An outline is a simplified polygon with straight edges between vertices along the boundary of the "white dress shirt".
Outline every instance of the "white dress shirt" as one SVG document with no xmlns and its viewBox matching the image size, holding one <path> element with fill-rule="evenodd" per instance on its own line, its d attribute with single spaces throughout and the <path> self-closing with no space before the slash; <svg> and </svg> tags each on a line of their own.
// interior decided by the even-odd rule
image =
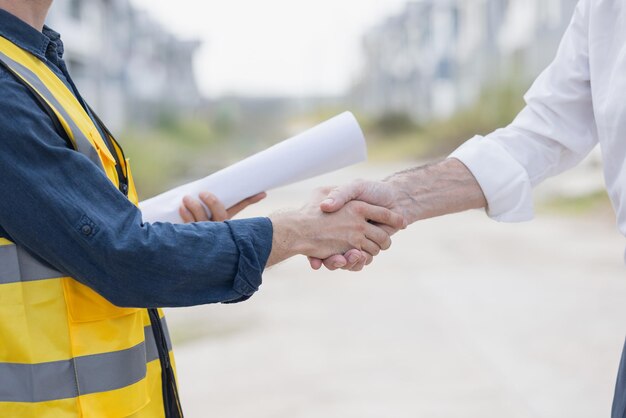
<svg viewBox="0 0 626 418">
<path fill-rule="evenodd" d="M 469 140 L 451 155 L 464 163 L 477 179 L 487 199 L 489 216 L 499 221 L 512 222 L 530 220 L 533 216 L 531 188 L 541 181 L 576 165 L 599 143 L 603 158 L 605 179 L 609 195 L 616 212 L 620 231 L 626 236 L 626 0 L 583 0 L 578 4 L 571 23 L 564 36 L 554 61 L 538 78 L 525 96 L 526 106 L 509 126 L 484 137 L 478 136 Z"/>
</svg>

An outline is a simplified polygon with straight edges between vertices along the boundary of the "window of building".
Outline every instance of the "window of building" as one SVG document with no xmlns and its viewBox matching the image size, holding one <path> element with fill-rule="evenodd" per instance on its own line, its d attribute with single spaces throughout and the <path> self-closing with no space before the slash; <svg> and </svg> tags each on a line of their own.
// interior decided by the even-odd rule
<svg viewBox="0 0 626 418">
<path fill-rule="evenodd" d="M 69 14 L 73 20 L 80 20 L 82 16 L 83 0 L 70 0 L 68 5 L 69 9 Z"/>
</svg>

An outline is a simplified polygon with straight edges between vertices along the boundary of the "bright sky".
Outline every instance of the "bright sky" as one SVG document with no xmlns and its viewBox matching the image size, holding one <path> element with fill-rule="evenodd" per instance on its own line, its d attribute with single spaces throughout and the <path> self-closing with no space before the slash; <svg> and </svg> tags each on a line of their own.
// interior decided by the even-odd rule
<svg viewBox="0 0 626 418">
<path fill-rule="evenodd" d="M 202 91 L 212 97 L 230 93 L 249 95 L 303 95 L 338 94 L 348 88 L 358 71 L 360 63 L 360 42 L 362 34 L 370 27 L 386 17 L 401 10 L 407 0 L 159 0 L 132 0 L 141 9 L 147 10 L 173 32 L 186 38 L 197 38 L 205 42 L 197 57 L 196 72 Z"/>
</svg>

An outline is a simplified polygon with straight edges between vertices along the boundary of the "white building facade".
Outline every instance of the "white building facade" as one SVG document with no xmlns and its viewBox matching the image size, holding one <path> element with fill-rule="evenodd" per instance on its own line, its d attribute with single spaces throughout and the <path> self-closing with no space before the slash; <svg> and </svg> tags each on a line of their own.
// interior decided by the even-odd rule
<svg viewBox="0 0 626 418">
<path fill-rule="evenodd" d="M 149 121 L 163 112 L 172 113 L 183 113 L 194 109 L 202 102 L 193 71 L 193 57 L 200 44 L 194 41 L 183 41 L 176 38 L 147 15 L 134 9 L 128 0 L 56 0 L 50 12 L 47 24 L 61 33 L 65 48 L 65 58 L 73 78 L 84 97 L 112 129 L 119 129 L 134 120 Z"/>
<path fill-rule="evenodd" d="M 573 13 L 577 0 L 420 0 L 409 2 L 403 12 L 386 20 L 366 34 L 363 41 L 365 64 L 360 83 L 354 88 L 354 97 L 366 110 L 374 114 L 405 112 L 418 122 L 446 117 L 475 102 L 486 87 L 503 81 L 512 76 L 526 80 L 532 79 L 548 64 L 555 53 L 560 39 Z"/>
</svg>

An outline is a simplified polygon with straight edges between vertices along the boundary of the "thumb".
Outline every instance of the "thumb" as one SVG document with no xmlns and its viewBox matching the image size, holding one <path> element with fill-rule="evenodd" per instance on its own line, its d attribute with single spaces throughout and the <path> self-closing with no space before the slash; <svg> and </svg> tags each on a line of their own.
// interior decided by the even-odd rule
<svg viewBox="0 0 626 418">
<path fill-rule="evenodd" d="M 331 190 L 326 198 L 321 202 L 320 207 L 323 212 L 331 213 L 340 210 L 346 203 L 359 198 L 363 190 L 363 182 L 357 181 L 345 186 L 337 187 Z"/>
<path fill-rule="evenodd" d="M 308 257 L 308 260 L 310 265 L 313 270 L 318 270 L 322 267 L 323 261 L 319 259 L 311 257 Z"/>
</svg>

